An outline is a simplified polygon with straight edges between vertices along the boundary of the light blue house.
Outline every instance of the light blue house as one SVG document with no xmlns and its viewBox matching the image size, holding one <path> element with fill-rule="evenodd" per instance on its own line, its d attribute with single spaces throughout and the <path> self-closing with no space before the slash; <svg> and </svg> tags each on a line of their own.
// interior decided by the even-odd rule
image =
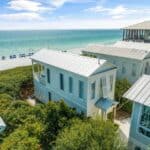
<svg viewBox="0 0 150 150">
<path fill-rule="evenodd" d="M 139 78 L 142 74 L 146 74 L 150 75 L 150 21 L 146 21 L 141 23 L 130 26 L 123 29 L 123 40 L 116 43 L 112 45 L 90 45 L 84 48 L 82 52 L 84 55 L 95 56 L 98 58 L 107 60 L 113 64 L 117 66 L 117 78 L 119 79 L 123 79 L 125 78 L 129 80 L 129 82 L 133 83 L 139 79 Z"/>
<path fill-rule="evenodd" d="M 129 141 L 129 149 L 134 150 L 146 150 L 150 149 L 150 76 L 146 75 L 144 75 L 124 94 L 124 97 L 134 102 L 132 113 L 131 123 Z"/>
<path fill-rule="evenodd" d="M 115 115 L 115 110 L 117 103 L 113 101 L 114 97 L 114 93 L 116 76 L 116 67 L 107 61 L 94 58 L 91 58 L 74 54 L 64 52 L 47 50 L 41 50 L 32 56 L 33 71 L 35 96 L 42 102 L 47 102 L 50 100 L 58 101 L 62 99 L 71 107 L 76 108 L 78 112 L 84 112 L 87 116 L 91 116 L 99 114 L 103 116 L 103 118 L 107 119 L 107 114 L 111 112 Z"/>
<path fill-rule="evenodd" d="M 5 130 L 6 126 L 6 125 L 1 117 L 0 118 L 0 133 L 1 133 Z"/>
</svg>

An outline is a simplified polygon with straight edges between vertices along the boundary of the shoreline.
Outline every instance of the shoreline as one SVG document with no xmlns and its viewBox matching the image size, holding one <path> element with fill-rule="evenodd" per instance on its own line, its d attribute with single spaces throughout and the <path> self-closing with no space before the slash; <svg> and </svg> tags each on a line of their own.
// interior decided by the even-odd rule
<svg viewBox="0 0 150 150">
<path fill-rule="evenodd" d="M 30 57 L 25 57 L 27 58 L 20 58 L 10 59 L 4 60 L 0 60 L 0 71 L 2 71 L 12 69 L 18 67 L 28 66 L 32 65 L 32 63 Z"/>
</svg>

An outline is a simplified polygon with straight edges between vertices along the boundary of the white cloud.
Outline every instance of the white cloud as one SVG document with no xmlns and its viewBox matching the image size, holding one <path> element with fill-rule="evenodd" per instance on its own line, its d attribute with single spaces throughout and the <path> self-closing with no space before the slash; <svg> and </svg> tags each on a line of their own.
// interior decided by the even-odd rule
<svg viewBox="0 0 150 150">
<path fill-rule="evenodd" d="M 14 20 L 12 21 L 17 20 L 24 20 L 28 21 L 37 20 L 45 20 L 37 13 L 32 12 L 28 12 L 26 13 L 18 13 L 6 14 L 2 14 L 0 15 L 0 19 L 6 20 L 9 21 Z"/>
<path fill-rule="evenodd" d="M 26 23 L 17 21 L 11 22 L 1 22 L 1 19 L 0 22 L 0 28 L 5 30 L 10 29 L 16 30 L 17 29 L 24 29 L 22 30 L 29 29 L 65 29 L 110 29 L 121 28 L 125 26 L 126 26 L 143 21 L 145 20 L 140 18 L 138 19 L 133 19 L 135 20 L 130 19 L 116 20 L 110 18 L 108 19 L 64 19 L 53 21 L 49 21 L 45 20 L 41 21 L 30 21 L 26 22 Z M 150 19 L 150 18 L 148 18 L 146 19 Z"/>
<path fill-rule="evenodd" d="M 97 5 L 99 6 L 92 7 L 85 10 L 86 11 L 97 13 L 104 13 L 102 14 L 110 16 L 114 19 L 120 19 L 128 16 L 131 15 L 140 16 L 144 14 L 146 15 L 150 15 L 150 9 L 130 9 L 126 7 L 122 6 L 124 5 L 119 5 L 113 8 L 110 8 L 101 6 Z"/>
<path fill-rule="evenodd" d="M 66 3 L 85 3 L 92 2 L 92 0 L 50 0 L 51 5 L 55 6 L 56 7 L 61 7 L 62 6 Z"/>
<path fill-rule="evenodd" d="M 8 8 L 19 11 L 27 11 L 36 12 L 43 11 L 48 9 L 48 7 L 44 7 L 42 4 L 42 3 L 30 0 L 10 0 L 12 1 L 8 2 L 8 6 L 9 4 Z"/>
</svg>

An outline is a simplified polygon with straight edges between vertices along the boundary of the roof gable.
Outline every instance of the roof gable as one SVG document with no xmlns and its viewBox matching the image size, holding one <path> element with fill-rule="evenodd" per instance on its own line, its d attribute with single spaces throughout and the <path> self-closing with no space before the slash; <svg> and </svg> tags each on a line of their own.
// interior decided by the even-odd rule
<svg viewBox="0 0 150 150">
<path fill-rule="evenodd" d="M 2 118 L 0 116 L 0 125 L 1 127 L 5 127 L 6 126 Z"/>
</svg>

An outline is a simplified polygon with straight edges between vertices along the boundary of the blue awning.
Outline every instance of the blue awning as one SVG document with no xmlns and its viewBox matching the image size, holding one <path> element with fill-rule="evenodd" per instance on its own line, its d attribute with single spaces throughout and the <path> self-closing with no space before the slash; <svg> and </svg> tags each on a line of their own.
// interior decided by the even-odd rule
<svg viewBox="0 0 150 150">
<path fill-rule="evenodd" d="M 98 100 L 95 104 L 96 107 L 101 109 L 105 111 L 106 111 L 111 108 L 115 106 L 117 106 L 118 102 L 115 101 L 108 98 L 102 98 Z"/>
</svg>

